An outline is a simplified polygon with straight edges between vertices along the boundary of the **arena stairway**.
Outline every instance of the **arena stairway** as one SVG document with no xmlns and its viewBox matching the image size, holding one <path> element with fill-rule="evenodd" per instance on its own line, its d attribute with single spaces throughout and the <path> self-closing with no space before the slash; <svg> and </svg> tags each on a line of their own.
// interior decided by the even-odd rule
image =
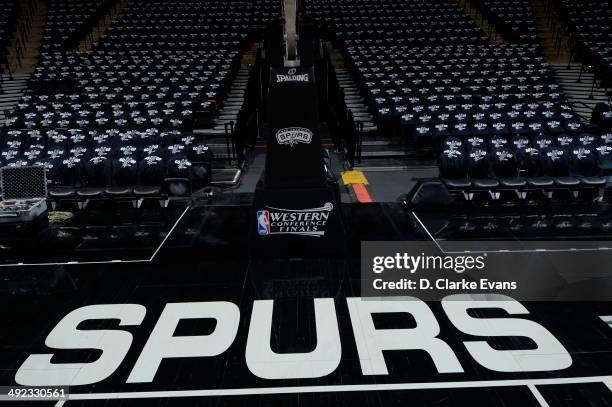
<svg viewBox="0 0 612 407">
<path fill-rule="evenodd" d="M 488 36 L 490 40 L 493 44 L 503 44 L 505 40 L 502 35 L 498 33 L 494 25 L 490 23 L 487 19 L 478 9 L 475 4 L 475 0 L 459 0 L 458 3 L 464 10 L 472 19 Z"/>
<path fill-rule="evenodd" d="M 90 50 L 99 38 L 100 39 L 108 29 L 120 16 L 124 8 L 128 5 L 128 0 L 120 0 L 115 2 L 115 6 L 99 19 L 88 34 L 80 42 L 77 47 L 77 51 L 82 53 Z"/>
<path fill-rule="evenodd" d="M 337 80 L 343 92 L 347 109 L 351 112 L 358 128 L 361 132 L 361 147 L 359 150 L 357 160 L 359 162 L 363 159 L 379 159 L 384 160 L 398 158 L 404 158 L 414 156 L 414 149 L 402 142 L 399 137 L 386 135 L 381 132 L 373 116 L 370 112 L 365 100 L 360 94 L 359 87 L 352 77 L 350 73 L 345 67 L 344 60 L 341 51 L 332 47 L 328 44 L 331 59 L 336 75 Z M 370 160 L 368 160 L 367 166 L 376 165 Z M 383 166 L 389 163 L 384 161 Z"/>
<path fill-rule="evenodd" d="M 347 107 L 351 111 L 356 122 L 360 122 L 363 123 L 363 132 L 367 134 L 372 133 L 376 133 L 378 130 L 377 126 L 374 122 L 373 116 L 368 112 L 368 108 L 363 97 L 360 95 L 358 86 L 354 81 L 348 71 L 344 68 L 335 68 L 338 81 L 344 93 Z"/>
<path fill-rule="evenodd" d="M 0 87 L 0 122 L 3 126 L 7 115 L 11 113 L 23 95 L 28 86 L 28 81 L 31 74 L 13 74 L 12 76 L 3 74 L 2 77 Z"/>
<path fill-rule="evenodd" d="M 608 99 L 604 89 L 594 88 L 592 98 L 590 97 L 594 74 L 591 72 L 581 71 L 581 63 L 571 63 L 568 69 L 568 65 L 564 63 L 551 64 L 555 72 L 556 79 L 562 88 L 568 100 L 576 112 L 588 123 L 596 103 L 607 102 Z"/>
<path fill-rule="evenodd" d="M 232 154 L 226 136 L 226 129 L 230 133 L 232 124 L 235 128 L 239 113 L 245 102 L 245 94 L 248 86 L 249 78 L 249 65 L 253 63 L 256 57 L 256 49 L 253 47 L 242 54 L 241 66 L 235 77 L 219 111 L 219 115 L 215 118 L 213 127 L 209 128 L 195 128 L 193 134 L 204 139 L 214 155 L 213 166 L 213 178 L 211 184 L 214 186 L 231 186 L 237 184 L 242 174 L 242 170 L 239 166 L 236 160 L 231 159 Z"/>
<path fill-rule="evenodd" d="M 47 6 L 45 1 L 41 0 L 36 0 L 33 5 L 33 15 L 28 29 L 26 22 L 22 20 L 20 24 L 25 27 L 20 35 L 20 51 L 17 50 L 17 42 L 13 43 L 9 51 L 9 62 L 12 68 L 14 74 L 29 74 L 33 72 L 40 58 L 40 51 L 42 36 L 44 29 L 47 11 Z"/>
<path fill-rule="evenodd" d="M 228 93 L 223 101 L 218 117 L 215 117 L 214 126 L 210 128 L 200 128 L 194 129 L 194 134 L 205 138 L 207 144 L 211 149 L 215 157 L 215 161 L 226 163 L 229 157 L 228 155 L 226 139 L 226 127 L 230 126 L 232 122 L 236 124 L 239 113 L 245 102 L 245 93 L 247 89 L 249 77 L 249 65 L 255 58 L 256 51 L 252 49 L 243 53 L 241 66 L 234 79 Z"/>
<path fill-rule="evenodd" d="M 534 14 L 538 37 L 544 54 L 547 60 L 551 63 L 556 64 L 568 63 L 569 59 L 570 50 L 567 45 L 569 40 L 564 33 L 559 21 L 558 13 L 555 7 L 548 4 L 546 0 L 534 0 Z"/>
</svg>

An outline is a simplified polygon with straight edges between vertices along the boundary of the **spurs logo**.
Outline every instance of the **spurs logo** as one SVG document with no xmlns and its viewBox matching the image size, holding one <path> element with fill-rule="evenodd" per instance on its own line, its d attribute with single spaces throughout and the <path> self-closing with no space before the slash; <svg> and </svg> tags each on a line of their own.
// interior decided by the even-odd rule
<svg viewBox="0 0 612 407">
<path fill-rule="evenodd" d="M 310 144 L 312 140 L 313 134 L 310 130 L 306 128 L 296 127 L 291 127 L 289 128 L 284 128 L 277 131 L 276 136 L 277 141 L 279 145 L 288 145 L 292 147 L 297 144 Z"/>
</svg>

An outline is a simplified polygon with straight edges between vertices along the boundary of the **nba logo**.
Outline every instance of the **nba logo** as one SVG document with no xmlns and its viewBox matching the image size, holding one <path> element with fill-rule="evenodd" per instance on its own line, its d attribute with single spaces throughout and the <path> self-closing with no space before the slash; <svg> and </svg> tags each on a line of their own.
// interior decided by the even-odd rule
<svg viewBox="0 0 612 407">
<path fill-rule="evenodd" d="M 265 210 L 259 210 L 261 211 L 257 211 L 258 233 L 258 234 L 262 236 L 271 234 L 270 233 L 269 211 Z"/>
</svg>

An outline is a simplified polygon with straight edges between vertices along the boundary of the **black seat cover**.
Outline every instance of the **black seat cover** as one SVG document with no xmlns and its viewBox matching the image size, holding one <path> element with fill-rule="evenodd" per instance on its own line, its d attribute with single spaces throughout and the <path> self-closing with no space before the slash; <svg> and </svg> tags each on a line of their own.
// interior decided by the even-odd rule
<svg viewBox="0 0 612 407">
<path fill-rule="evenodd" d="M 595 148 L 598 165 L 603 175 L 608 175 L 612 174 L 612 145 L 608 144 L 603 144 Z"/>
<path fill-rule="evenodd" d="M 595 151 L 596 151 L 593 147 L 579 145 L 570 150 L 570 162 L 572 175 L 579 176 L 599 176 L 601 172 L 597 162 Z"/>
<path fill-rule="evenodd" d="M 543 150 L 548 148 L 554 146 L 554 142 L 552 138 L 548 136 L 544 135 L 538 135 L 534 140 L 534 144 L 538 149 Z"/>
<path fill-rule="evenodd" d="M 137 159 L 133 156 L 120 156 L 112 161 L 112 184 L 105 189 L 106 194 L 113 197 L 121 197 L 131 195 L 133 188 L 136 184 L 137 178 Z"/>
<path fill-rule="evenodd" d="M 542 150 L 540 155 L 541 161 L 541 166 L 543 174 L 553 177 L 560 177 L 569 176 L 570 171 L 568 154 L 562 149 L 558 147 L 551 147 Z"/>
<path fill-rule="evenodd" d="M 489 154 L 486 149 L 480 148 L 472 148 L 468 153 L 467 161 L 468 173 L 471 178 L 486 178 L 490 176 L 490 158 Z"/>
<path fill-rule="evenodd" d="M 91 187 L 104 187 L 111 182 L 111 161 L 106 157 L 100 156 L 90 158 L 85 165 L 86 182 L 86 186 Z"/>
<path fill-rule="evenodd" d="M 518 153 L 523 152 L 529 147 L 531 142 L 529 138 L 527 136 L 523 135 L 516 135 L 516 136 L 512 138 L 511 145 L 511 146 L 515 153 Z"/>
<path fill-rule="evenodd" d="M 146 156 L 138 163 L 138 185 L 134 187 L 133 192 L 137 196 L 156 196 L 160 194 L 161 190 L 161 186 L 165 177 L 165 165 L 164 161 L 160 156 L 154 155 Z"/>
<path fill-rule="evenodd" d="M 466 166 L 465 157 L 462 151 L 453 149 L 445 149 L 440 155 L 439 159 L 440 177 L 444 179 L 452 179 L 454 180 L 465 179 L 466 175 Z"/>
<path fill-rule="evenodd" d="M 504 147 L 505 148 L 494 149 L 492 153 L 493 155 L 493 171 L 496 176 L 500 178 L 514 178 L 518 176 L 516 157 L 514 152 L 509 149 Z"/>
<path fill-rule="evenodd" d="M 456 137 L 451 137 L 446 139 L 445 139 L 442 144 L 442 150 L 463 150 L 464 146 L 464 144 L 462 140 Z"/>
<path fill-rule="evenodd" d="M 546 177 L 535 177 L 531 178 L 528 178 L 527 181 L 528 185 L 533 187 L 540 188 L 546 188 L 551 187 L 554 185 L 554 181 L 552 178 Z"/>
<path fill-rule="evenodd" d="M 491 138 L 489 143 L 493 152 L 497 150 L 506 149 L 508 146 L 508 141 L 505 137 L 497 135 L 496 135 Z"/>
</svg>

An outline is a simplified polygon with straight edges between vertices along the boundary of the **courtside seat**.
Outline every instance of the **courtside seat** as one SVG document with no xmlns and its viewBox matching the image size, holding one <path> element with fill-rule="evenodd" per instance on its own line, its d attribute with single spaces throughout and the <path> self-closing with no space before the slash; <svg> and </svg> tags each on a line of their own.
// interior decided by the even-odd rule
<svg viewBox="0 0 612 407">
<path fill-rule="evenodd" d="M 133 190 L 134 195 L 138 198 L 157 197 L 160 195 L 161 191 L 161 187 L 155 186 L 137 186 L 133 188 Z"/>
<path fill-rule="evenodd" d="M 453 189 L 462 189 L 460 190 L 468 189 L 472 186 L 472 182 L 468 179 L 467 178 L 461 179 L 456 179 L 442 178 L 442 180 L 448 188 Z"/>
<path fill-rule="evenodd" d="M 468 151 L 467 162 L 468 173 L 473 186 L 471 192 L 480 193 L 486 192 L 492 200 L 497 200 L 499 197 L 499 192 L 496 190 L 500 185 L 498 180 L 492 177 L 491 166 L 491 158 L 489 153 L 486 149 L 478 147 L 479 148 L 473 148 Z"/>
<path fill-rule="evenodd" d="M 165 164 L 162 157 L 155 155 L 147 155 L 138 164 L 138 170 L 137 185 L 133 188 L 133 192 L 135 199 L 132 203 L 135 208 L 139 208 L 146 199 L 157 199 L 162 207 L 167 206 L 167 200 L 163 191 L 162 185 L 164 184 L 165 172 Z"/>
<path fill-rule="evenodd" d="M 164 179 L 164 189 L 170 198 L 183 198 L 187 197 L 191 194 L 192 190 L 193 170 L 191 161 L 185 156 L 180 155 L 169 157 L 166 163 L 166 176 Z"/>
<path fill-rule="evenodd" d="M 76 192 L 78 197 L 84 198 L 90 200 L 88 199 L 100 198 L 104 196 L 105 189 L 102 187 L 81 187 L 83 188 L 79 188 Z"/>
<path fill-rule="evenodd" d="M 79 199 L 77 202 L 79 209 L 86 209 L 91 200 L 101 199 L 105 197 L 104 192 L 105 194 L 105 187 L 82 187 L 77 190 L 77 196 Z"/>
<path fill-rule="evenodd" d="M 60 202 L 72 200 L 76 199 L 76 188 L 69 186 L 52 186 L 48 188 L 48 198 L 50 201 L 52 209 L 55 210 L 58 208 Z"/>
<path fill-rule="evenodd" d="M 602 167 L 602 157 L 601 153 L 604 149 L 600 147 L 596 148 L 590 144 L 586 145 L 580 145 L 570 150 L 570 159 L 572 175 L 577 176 L 580 180 L 582 186 L 586 188 L 594 188 L 596 191 L 595 201 L 603 200 L 604 190 L 607 184 L 607 179 L 602 176 L 603 172 Z M 592 141 L 590 135 L 589 136 L 589 141 Z M 593 135 L 592 140 L 596 139 Z"/>
<path fill-rule="evenodd" d="M 473 137 L 464 141 L 457 137 L 448 137 L 440 144 L 443 150 L 439 157 L 440 179 L 449 191 L 459 192 L 469 201 L 477 194 L 486 194 L 493 200 L 497 200 L 507 192 L 512 192 L 519 200 L 525 199 L 530 191 L 539 191 L 547 198 L 552 198 L 555 192 L 568 191 L 573 198 L 578 198 L 589 191 L 596 191 L 595 201 L 601 200 L 608 182 L 607 178 L 602 176 L 603 170 L 602 166 L 612 152 L 612 147 L 606 144 L 595 147 L 598 138 L 591 135 L 578 137 L 559 135 L 554 139 L 541 133 L 532 140 L 528 136 L 520 135 L 513 137 L 510 143 L 507 138 L 500 135 L 494 135 L 486 141 L 481 137 Z"/>
<path fill-rule="evenodd" d="M 554 180 L 555 185 L 561 187 L 574 188 L 579 186 L 581 181 L 577 178 L 568 176 L 563 176 L 561 177 L 555 177 Z"/>
<path fill-rule="evenodd" d="M 591 119 L 591 123 L 592 123 L 605 131 L 612 131 L 612 104 L 606 103 L 601 102 L 596 105 L 593 111 Z"/>
<path fill-rule="evenodd" d="M 80 209 L 86 209 L 90 201 L 94 199 L 102 199 L 105 195 L 105 186 L 109 184 L 111 173 L 111 164 L 109 159 L 104 156 L 97 156 L 89 159 L 84 165 L 84 185 L 77 190 L 77 195 L 80 199 L 78 203 Z"/>
<path fill-rule="evenodd" d="M 597 188 L 606 186 L 607 182 L 606 178 L 597 176 L 590 176 L 585 177 L 580 178 L 581 184 L 587 187 L 597 187 Z"/>
<path fill-rule="evenodd" d="M 111 186 L 107 186 L 105 190 L 107 195 L 111 198 L 117 199 L 131 197 L 133 192 L 133 188 L 137 183 L 138 172 L 137 167 L 138 162 L 134 156 L 129 155 L 127 156 L 121 156 L 112 161 L 112 182 Z M 134 154 L 136 151 L 129 150 L 128 154 Z"/>
<path fill-rule="evenodd" d="M 47 169 L 47 178 L 50 185 L 48 189 L 48 195 L 51 201 L 52 208 L 56 208 L 61 201 L 74 201 L 77 197 L 77 191 L 83 184 L 83 163 L 81 159 L 77 157 L 67 157 L 63 156 L 54 156 L 55 158 L 48 157 L 40 161 Z"/>
<path fill-rule="evenodd" d="M 74 198 L 76 195 L 76 190 L 74 187 L 66 186 L 53 186 L 48 188 L 48 194 L 51 198 L 60 200 L 63 199 Z"/>
<path fill-rule="evenodd" d="M 477 188 L 489 190 L 499 187 L 500 183 L 497 179 L 491 178 L 485 178 L 481 179 L 471 179 L 471 181 L 474 187 Z"/>
<path fill-rule="evenodd" d="M 168 196 L 176 198 L 186 197 L 191 194 L 191 180 L 186 177 L 170 177 L 164 179 L 165 188 L 164 189 L 168 192 Z"/>
<path fill-rule="evenodd" d="M 509 178 L 501 179 L 499 180 L 502 187 L 513 188 L 523 188 L 527 186 L 527 180 L 522 178 Z"/>
<path fill-rule="evenodd" d="M 532 177 L 534 178 L 529 178 L 526 180 L 528 186 L 535 188 L 543 189 L 550 188 L 554 186 L 555 182 L 552 178 L 548 177 Z"/>
<path fill-rule="evenodd" d="M 579 178 L 573 175 L 570 170 L 569 153 L 564 149 L 557 146 L 552 146 L 541 150 L 540 157 L 540 166 L 543 174 L 553 179 L 554 183 L 553 189 L 547 192 L 547 197 L 553 197 L 553 190 L 569 190 L 572 197 L 577 198 L 579 193 L 577 188 L 581 185 Z"/>
<path fill-rule="evenodd" d="M 132 192 L 133 192 L 133 188 L 129 187 L 113 186 L 115 187 L 106 187 L 105 190 L 106 195 L 112 198 L 118 198 L 131 196 Z"/>
<path fill-rule="evenodd" d="M 517 163 L 516 152 L 508 147 L 507 139 L 502 137 L 497 136 L 491 139 L 491 144 L 493 159 L 493 171 L 499 182 L 500 190 L 509 190 L 513 191 L 519 199 L 524 199 L 526 195 L 525 191 L 521 191 L 527 184 L 525 180 L 519 176 L 519 172 Z M 521 145 L 520 141 L 515 139 L 512 145 L 516 148 Z"/>
<path fill-rule="evenodd" d="M 492 200 L 498 200 L 500 196 L 500 192 L 497 190 L 500 185 L 500 183 L 497 179 L 491 178 L 472 179 L 471 180 L 473 186 L 471 192 L 482 193 L 486 192 Z"/>
<path fill-rule="evenodd" d="M 463 195 L 464 199 L 469 201 L 473 198 L 473 194 L 469 192 L 472 186 L 472 182 L 467 178 L 466 165 L 464 154 L 462 150 L 462 143 L 455 139 L 445 140 L 446 149 L 441 153 L 439 158 L 440 176 L 441 181 L 446 185 L 447 189 L 454 191 L 458 191 Z"/>
<path fill-rule="evenodd" d="M 600 169 L 603 175 L 612 175 L 612 143 L 606 143 L 602 142 L 602 144 L 596 148 L 597 161 Z M 608 140 L 607 138 L 602 140 Z M 612 134 L 609 135 L 612 137 Z"/>
</svg>

